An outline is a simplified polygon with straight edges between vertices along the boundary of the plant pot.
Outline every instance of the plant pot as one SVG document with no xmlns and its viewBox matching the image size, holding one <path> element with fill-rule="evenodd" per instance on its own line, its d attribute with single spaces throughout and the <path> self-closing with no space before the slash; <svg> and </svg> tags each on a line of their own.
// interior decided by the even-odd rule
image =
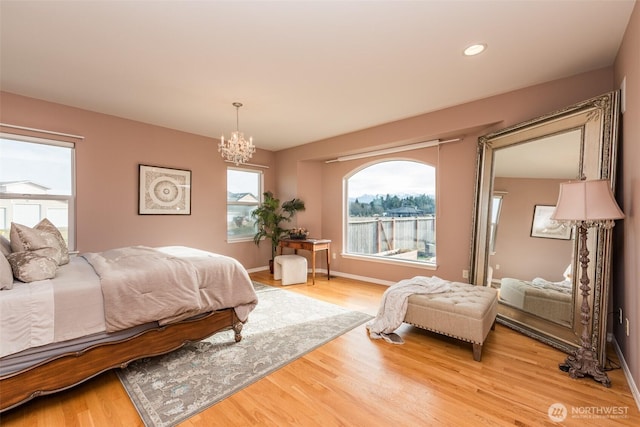
<svg viewBox="0 0 640 427">
<path fill-rule="evenodd" d="M 271 259 L 269 261 L 269 266 L 270 274 L 274 275 L 274 261 L 275 260 Z"/>
</svg>

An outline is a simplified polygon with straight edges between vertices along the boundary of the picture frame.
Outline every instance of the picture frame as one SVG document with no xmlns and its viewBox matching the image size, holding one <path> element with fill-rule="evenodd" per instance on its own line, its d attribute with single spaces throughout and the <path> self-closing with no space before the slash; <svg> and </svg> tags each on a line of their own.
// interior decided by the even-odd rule
<svg viewBox="0 0 640 427">
<path fill-rule="evenodd" d="M 139 164 L 139 194 L 138 215 L 191 215 L 191 171 L 171 168 Z"/>
<path fill-rule="evenodd" d="M 566 240 L 570 240 L 573 227 L 565 223 L 550 219 L 555 209 L 555 206 L 549 205 L 535 205 L 531 229 L 531 237 L 533 237 Z"/>
</svg>

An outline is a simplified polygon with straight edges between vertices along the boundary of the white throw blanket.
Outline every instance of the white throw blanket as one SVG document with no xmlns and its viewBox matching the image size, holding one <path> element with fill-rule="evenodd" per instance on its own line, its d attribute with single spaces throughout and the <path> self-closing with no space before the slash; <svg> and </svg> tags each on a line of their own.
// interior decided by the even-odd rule
<svg viewBox="0 0 640 427">
<path fill-rule="evenodd" d="M 402 280 L 388 288 L 383 295 L 381 303 L 376 317 L 370 322 L 366 326 L 372 339 L 384 339 L 389 342 L 396 344 L 402 344 L 403 340 L 398 335 L 393 333 L 396 329 L 400 327 L 404 319 L 406 313 L 409 297 L 414 294 L 428 294 L 446 292 L 450 290 L 450 282 L 439 278 L 435 276 L 431 277 L 417 276 L 410 279 Z"/>
</svg>

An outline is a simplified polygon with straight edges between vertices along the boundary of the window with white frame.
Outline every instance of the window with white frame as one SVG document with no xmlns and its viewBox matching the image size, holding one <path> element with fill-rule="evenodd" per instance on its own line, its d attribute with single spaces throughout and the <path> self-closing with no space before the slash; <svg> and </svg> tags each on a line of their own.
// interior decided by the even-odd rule
<svg viewBox="0 0 640 427">
<path fill-rule="evenodd" d="M 413 262 L 434 265 L 436 261 L 436 237 L 435 233 L 436 215 L 436 167 L 421 162 L 400 160 L 388 160 L 375 163 L 356 171 L 345 179 L 346 196 L 345 241 L 345 254 L 392 262 Z"/>
<path fill-rule="evenodd" d="M 495 254 L 495 248 L 497 236 L 498 225 L 500 217 L 501 210 L 503 199 L 503 194 L 494 194 L 492 198 L 491 218 L 490 231 L 490 237 L 489 235 L 490 243 L 490 252 Z"/>
<path fill-rule="evenodd" d="M 263 184 L 263 173 L 260 171 L 230 167 L 227 170 L 227 236 L 229 241 L 247 240 L 252 239 L 257 232 L 257 228 L 251 214 L 260 204 Z"/>
<path fill-rule="evenodd" d="M 45 218 L 49 219 L 61 232 L 70 250 L 75 250 L 75 220 L 74 216 L 75 192 L 75 156 L 74 143 L 1 133 L 0 138 L 0 213 L 0 233 L 9 239 L 10 223 L 14 222 L 32 227 Z"/>
</svg>

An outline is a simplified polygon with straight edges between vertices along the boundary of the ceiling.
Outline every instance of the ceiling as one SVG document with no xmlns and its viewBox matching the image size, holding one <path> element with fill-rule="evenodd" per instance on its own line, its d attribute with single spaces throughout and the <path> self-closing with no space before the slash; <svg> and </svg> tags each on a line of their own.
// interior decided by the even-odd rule
<svg viewBox="0 0 640 427">
<path fill-rule="evenodd" d="M 253 137 L 257 147 L 274 151 L 319 140 L 612 65 L 633 8 L 635 0 L 529 1 L 172 1 L 0 1 L 0 88 L 5 91 L 211 137 L 228 136 L 236 127 L 235 100 L 245 104 L 240 110 L 240 130 Z M 470 43 L 487 43 L 488 49 L 480 56 L 466 57 L 461 53 Z"/>
</svg>

